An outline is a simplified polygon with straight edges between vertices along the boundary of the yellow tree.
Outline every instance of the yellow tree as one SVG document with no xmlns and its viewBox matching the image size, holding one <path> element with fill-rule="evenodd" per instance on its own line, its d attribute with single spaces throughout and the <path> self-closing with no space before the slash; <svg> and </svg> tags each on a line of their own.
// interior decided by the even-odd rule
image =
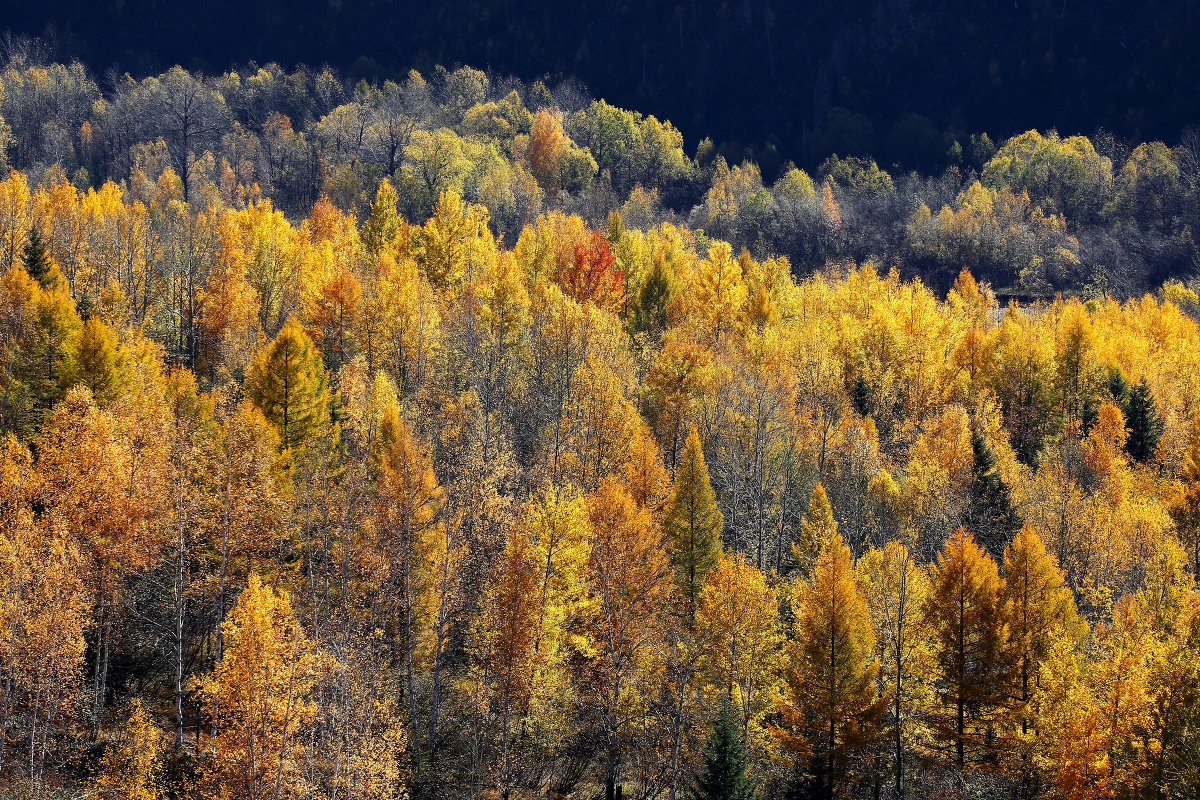
<svg viewBox="0 0 1200 800">
<path fill-rule="evenodd" d="M 1158 754 L 1147 747 L 1146 735 L 1153 728 L 1154 695 L 1151 666 L 1163 656 L 1161 642 L 1149 632 L 1138 614 L 1138 604 L 1127 595 L 1113 607 L 1111 623 L 1095 626 L 1089 654 L 1081 654 L 1075 643 L 1062 636 L 1056 640 L 1049 654 L 1043 674 L 1043 727 L 1046 738 L 1044 764 L 1049 768 L 1058 792 L 1068 800 L 1086 800 L 1137 796 L 1152 772 L 1152 761 Z"/>
<path fill-rule="evenodd" d="M 832 515 L 832 510 L 824 486 L 818 482 L 812 493 L 808 507 L 801 521 L 800 541 L 792 545 L 792 555 L 802 575 L 806 575 L 817 557 L 824 549 L 826 544 L 837 534 L 837 526 Z"/>
<path fill-rule="evenodd" d="M 662 543 L 662 536 L 646 510 L 637 507 L 624 485 L 611 478 L 602 481 L 594 494 L 588 498 L 588 512 L 593 533 L 591 550 L 586 572 L 590 597 L 583 623 L 593 655 L 587 662 L 578 687 L 595 707 L 605 754 L 604 784 L 606 797 L 611 800 L 622 795 L 622 736 L 639 715 L 628 705 L 647 690 L 639 685 L 662 638 L 663 618 L 671 599 L 672 588 L 670 564 Z"/>
<path fill-rule="evenodd" d="M 329 398 L 324 367 L 319 353 L 306 333 L 294 318 L 289 318 L 274 340 L 261 351 L 250 366 L 246 380 L 247 395 L 279 431 L 280 444 L 285 450 L 299 447 L 327 421 Z"/>
<path fill-rule="evenodd" d="M 200 680 L 196 692 L 210 710 L 216 733 L 203 760 L 203 778 L 213 797 L 234 796 L 255 800 L 286 797 L 307 798 L 310 790 L 301 766 L 306 731 L 317 711 L 312 695 L 325 661 L 298 622 L 287 595 L 263 584 L 257 575 L 253 575 L 222 627 L 226 643 L 224 654 L 212 672 Z"/>
<path fill-rule="evenodd" d="M 158 728 L 140 701 L 136 699 L 129 704 L 126 718 L 115 737 L 107 743 L 91 790 L 103 800 L 158 800 L 164 795 L 158 774 L 160 749 Z"/>
<path fill-rule="evenodd" d="M 894 540 L 881 549 L 871 549 L 860 558 L 856 568 L 876 634 L 876 653 L 879 659 L 882 694 L 889 699 L 891 715 L 890 719 L 896 798 L 904 798 L 905 750 L 912 747 L 913 725 L 930 690 L 925 678 L 931 665 L 931 655 L 923 610 L 931 586 L 926 570 L 918 564 L 904 543 Z"/>
<path fill-rule="evenodd" d="M 1197 416 L 1192 425 L 1188 447 L 1181 466 L 1179 483 L 1170 505 L 1170 512 L 1175 522 L 1181 541 L 1190 552 L 1193 575 L 1200 576 L 1200 416 Z"/>
<path fill-rule="evenodd" d="M 671 339 L 666 341 L 656 357 L 644 382 L 643 395 L 650 407 L 651 417 L 667 450 L 669 464 L 674 467 L 681 443 L 700 403 L 712 393 L 714 380 L 713 354 L 706 347 L 690 342 Z"/>
<path fill-rule="evenodd" d="M 135 415 L 126 413 L 123 420 L 98 409 L 87 388 L 74 387 L 57 407 L 38 441 L 39 495 L 46 508 L 86 556 L 86 573 L 96 597 L 97 633 L 94 679 L 96 725 L 106 703 L 110 640 L 126 578 L 155 564 L 161 545 L 163 501 L 170 495 L 153 468 L 160 465 L 162 441 L 146 442 L 142 434 L 153 436 L 153 431 L 137 431 Z M 153 405 L 154 395 L 149 391 L 141 400 L 144 405 Z"/>
<path fill-rule="evenodd" d="M 810 581 L 795 584 L 792 604 L 794 610 L 793 639 L 789 644 L 789 664 L 784 673 L 785 691 L 779 702 L 782 725 L 774 730 L 777 741 L 808 774 L 814 796 L 828 798 L 850 788 L 863 747 L 876 738 L 883 705 L 874 692 L 879 668 L 874 658 L 875 637 L 869 609 L 858 584 L 849 547 L 835 532 L 825 541 L 814 564 Z"/>
<path fill-rule="evenodd" d="M 5 676 L 4 692 L 0 695 L 0 781 L 19 786 L 19 781 L 5 780 L 5 767 L 17 767 L 8 750 L 9 743 L 16 745 L 11 755 L 24 761 L 23 770 L 32 794 L 39 794 L 43 784 L 43 770 L 57 728 L 79 704 L 78 692 L 85 654 L 85 638 L 92 601 L 84 582 L 86 574 L 82 555 L 62 530 L 36 523 L 30 510 L 22 505 L 23 484 L 31 477 L 28 452 L 9 437 L 3 461 L 3 488 L 7 505 L 0 533 L 0 666 Z"/>
<path fill-rule="evenodd" d="M 1014 699 L 1021 718 L 1022 735 L 1029 734 L 1031 720 L 1037 713 L 1028 707 L 1035 695 L 1042 662 L 1047 656 L 1052 643 L 1057 637 L 1077 635 L 1079 622 L 1072 594 L 1052 554 L 1048 553 L 1041 539 L 1030 525 L 1025 525 L 1005 550 L 1003 566 L 1004 582 L 999 595 L 1009 621 L 1010 644 L 1017 659 Z"/>
<path fill-rule="evenodd" d="M 576 388 L 564 408 L 562 417 L 555 424 L 564 431 L 562 438 L 566 446 L 561 466 L 561 476 L 570 482 L 594 491 L 602 480 L 620 470 L 631 438 L 636 431 L 639 420 L 637 410 L 626 396 L 623 383 L 609 364 L 594 356 L 589 356 L 577 369 L 573 382 Z"/>
<path fill-rule="evenodd" d="M 751 742 L 751 725 L 755 726 L 755 741 L 761 744 L 762 732 L 758 727 L 771 708 L 770 701 L 777 677 L 783 642 L 783 632 L 780 625 L 779 598 L 764 573 L 739 554 L 721 557 L 707 575 L 699 597 L 696 618 L 698 636 L 705 649 L 704 668 L 710 682 L 717 689 L 726 693 L 734 708 L 741 712 L 743 735 L 747 742 Z"/>
<path fill-rule="evenodd" d="M 696 603 L 708 571 L 715 566 L 722 552 L 723 515 L 717 506 L 697 429 L 691 426 L 677 470 L 673 489 L 666 506 L 663 521 L 669 551 L 676 569 L 676 583 L 685 606 L 686 617 L 690 625 L 695 613 Z"/>
<path fill-rule="evenodd" d="M 671 490 L 670 477 L 664 464 L 661 450 L 648 426 L 643 422 L 637 425 L 629 444 L 624 469 L 625 482 L 636 502 L 651 511 L 656 517 L 660 516 Z"/>
<path fill-rule="evenodd" d="M 377 603 L 381 612 L 394 615 L 403 663 L 414 746 L 419 757 L 432 758 L 436 743 L 433 737 L 436 727 L 438 682 L 444 661 L 451 612 L 457 595 L 457 561 L 463 556 L 452 541 L 448 524 L 441 519 L 447 496 L 434 474 L 431 449 L 419 440 L 394 403 L 385 411 L 379 434 L 379 468 L 372 525 L 387 567 Z M 435 684 L 429 730 L 422 732 L 416 693 L 418 676 L 428 669 Z"/>
<path fill-rule="evenodd" d="M 950 751 L 958 771 L 997 757 L 1002 716 L 1006 708 L 1005 690 L 1011 675 L 1010 633 L 1004 611 L 1001 581 L 996 564 L 964 528 L 949 536 L 931 574 L 931 587 L 923 609 L 935 647 L 934 675 L 939 685 L 937 705 L 930 715 L 932 730 L 939 743 Z"/>
<path fill-rule="evenodd" d="M 419 239 L 417 259 L 427 279 L 439 291 L 456 288 L 466 281 L 472 280 L 488 254 L 495 251 L 495 241 L 487 226 L 488 218 L 487 208 L 464 202 L 460 194 L 452 189 L 441 194 L 430 218 L 423 227 Z"/>
</svg>

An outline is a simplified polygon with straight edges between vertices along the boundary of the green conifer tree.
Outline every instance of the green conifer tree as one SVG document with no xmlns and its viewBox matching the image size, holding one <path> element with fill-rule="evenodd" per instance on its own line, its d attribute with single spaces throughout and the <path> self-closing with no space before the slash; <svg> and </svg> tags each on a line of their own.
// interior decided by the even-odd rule
<svg viewBox="0 0 1200 800">
<path fill-rule="evenodd" d="M 753 800 L 756 796 L 755 780 L 748 774 L 748 763 L 746 750 L 727 700 L 723 700 L 713 723 L 713 729 L 706 744 L 703 771 L 697 776 L 691 796 L 694 800 Z"/>
<path fill-rule="evenodd" d="M 53 263 L 46 249 L 39 230 L 35 225 L 30 229 L 27 242 L 22 253 L 22 263 L 29 275 L 34 278 L 45 288 L 49 288 L 51 284 L 51 275 Z"/>
<path fill-rule="evenodd" d="M 696 601 L 707 573 L 717 562 L 722 550 L 723 515 L 717 506 L 697 429 L 693 425 L 689 431 L 676 475 L 673 489 L 667 503 L 663 523 L 669 551 L 676 570 L 676 582 L 687 606 L 688 618 L 692 619 Z"/>
<path fill-rule="evenodd" d="M 972 433 L 973 468 L 969 494 L 970 500 L 966 515 L 965 523 L 992 557 L 998 559 L 1002 556 L 1005 547 L 1017 527 L 1017 517 L 1013 508 L 1009 489 L 998 472 L 994 455 L 981 430 L 975 428 Z"/>
<path fill-rule="evenodd" d="M 281 449 L 291 449 L 303 443 L 328 417 L 329 399 L 324 366 L 319 352 L 296 319 L 290 317 L 274 340 L 260 352 L 251 365 L 246 380 L 247 395 L 279 430 Z"/>
<path fill-rule="evenodd" d="M 1132 458 L 1141 463 L 1146 463 L 1154 458 L 1162 430 L 1162 424 L 1157 409 L 1157 404 L 1144 376 L 1129 392 L 1128 400 L 1123 409 L 1126 418 L 1129 433 L 1126 443 L 1126 449 Z"/>
</svg>

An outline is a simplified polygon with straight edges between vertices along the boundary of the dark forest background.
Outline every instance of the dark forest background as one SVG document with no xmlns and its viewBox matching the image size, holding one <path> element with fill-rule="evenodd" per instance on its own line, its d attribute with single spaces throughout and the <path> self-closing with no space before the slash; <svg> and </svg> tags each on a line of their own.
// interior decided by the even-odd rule
<svg viewBox="0 0 1200 800">
<path fill-rule="evenodd" d="M 587 0 L 560 4 L 517 0 L 458 0 L 418 3 L 401 0 L 257 0 L 198 0 L 184 4 L 165 0 L 49 0 L 12 5 L 0 27 L 53 41 L 56 60 L 82 59 L 99 76 L 112 69 L 141 76 L 178 64 L 210 74 L 252 60 L 290 65 L 327 63 L 351 77 L 379 80 L 460 62 L 531 80 L 548 74 L 578 77 L 595 96 L 675 122 L 690 148 L 710 135 L 736 163 L 738 151 L 759 161 L 765 177 L 787 159 L 812 167 L 831 153 L 874 156 L 880 163 L 931 172 L 944 166 L 948 144 L 982 130 L 999 139 L 1034 127 L 1092 134 L 1100 128 L 1126 139 L 1177 141 L 1180 131 L 1200 120 L 1200 14 L 1194 2 L 1170 1 L 994 0 L 967 4 L 934 0 L 848 0 L 841 2 L 654 0 L 640 3 Z"/>
</svg>

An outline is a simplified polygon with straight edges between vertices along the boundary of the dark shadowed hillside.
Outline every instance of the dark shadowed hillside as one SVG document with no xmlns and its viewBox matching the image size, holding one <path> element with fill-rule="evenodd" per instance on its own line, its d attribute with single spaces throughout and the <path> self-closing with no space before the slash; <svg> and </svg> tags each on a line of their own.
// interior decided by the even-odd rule
<svg viewBox="0 0 1200 800">
<path fill-rule="evenodd" d="M 988 131 L 995 138 L 1035 127 L 1090 133 L 1101 126 L 1124 137 L 1174 139 L 1181 129 L 1200 120 L 1200 14 L 1193 3 L 1167 0 L 1133 3 L 1116 0 L 1004 0 L 967 4 L 930 0 L 855 0 L 824 6 L 779 0 L 610 2 L 599 0 L 554 4 L 517 0 L 460 0 L 432 3 L 386 0 L 312 2 L 203 0 L 181 7 L 159 0 L 53 0 L 11 8 L 3 24 L 20 33 L 39 35 L 51 28 L 66 57 L 79 56 L 101 74 L 110 66 L 142 74 L 179 63 L 213 72 L 253 59 L 291 65 L 327 63 L 363 76 L 385 77 L 440 64 L 470 63 L 531 80 L 547 73 L 575 75 L 611 102 L 674 120 L 691 143 L 707 135 L 719 141 L 755 144 L 760 163 L 776 159 L 762 144 L 769 141 L 786 157 L 814 166 L 830 152 L 874 155 L 880 163 L 939 168 L 948 142 L 965 131 Z"/>
</svg>

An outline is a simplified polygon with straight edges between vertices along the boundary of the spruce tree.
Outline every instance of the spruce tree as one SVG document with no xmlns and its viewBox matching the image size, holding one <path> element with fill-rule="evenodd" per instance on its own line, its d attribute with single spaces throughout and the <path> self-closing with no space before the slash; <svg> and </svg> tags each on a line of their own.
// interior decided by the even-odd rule
<svg viewBox="0 0 1200 800">
<path fill-rule="evenodd" d="M 999 559 L 1017 526 L 1017 518 L 1013 508 L 1009 489 L 998 472 L 994 455 L 981 430 L 977 426 L 972 433 L 973 468 L 969 494 L 970 501 L 965 518 L 966 525 L 976 536 L 993 558 Z"/>
<path fill-rule="evenodd" d="M 281 448 L 286 449 L 295 448 L 327 419 L 329 400 L 325 372 L 320 353 L 298 322 L 290 317 L 274 340 L 262 350 L 251 365 L 246 380 L 247 395 L 279 431 Z"/>
<path fill-rule="evenodd" d="M 1127 381 L 1122 371 L 1118 368 L 1113 368 L 1110 374 L 1108 389 L 1110 394 L 1117 404 L 1123 408 L 1128 403 L 1129 395 L 1129 389 Z"/>
<path fill-rule="evenodd" d="M 1154 398 L 1144 376 L 1129 392 L 1128 400 L 1124 408 L 1129 433 L 1126 443 L 1126 449 L 1132 458 L 1141 463 L 1146 463 L 1154 458 L 1162 430 L 1162 425 Z"/>
<path fill-rule="evenodd" d="M 713 728 L 706 745 L 703 771 L 697 776 L 691 796 L 692 800 L 753 800 L 756 796 L 755 780 L 748 774 L 748 758 L 737 725 L 734 721 L 728 700 L 723 700 L 713 723 Z"/>
<path fill-rule="evenodd" d="M 722 549 L 723 515 L 717 506 L 698 433 L 693 424 L 689 431 L 676 475 L 673 489 L 666 506 L 663 523 L 669 550 L 676 572 L 676 582 L 686 603 L 690 620 L 706 573 L 716 564 Z"/>
<path fill-rule="evenodd" d="M 30 276 L 37 280 L 43 288 L 49 288 L 49 280 L 52 267 L 52 262 L 43 242 L 38 228 L 35 226 L 30 229 L 27 242 L 22 253 L 22 259 L 23 265 Z"/>
</svg>

